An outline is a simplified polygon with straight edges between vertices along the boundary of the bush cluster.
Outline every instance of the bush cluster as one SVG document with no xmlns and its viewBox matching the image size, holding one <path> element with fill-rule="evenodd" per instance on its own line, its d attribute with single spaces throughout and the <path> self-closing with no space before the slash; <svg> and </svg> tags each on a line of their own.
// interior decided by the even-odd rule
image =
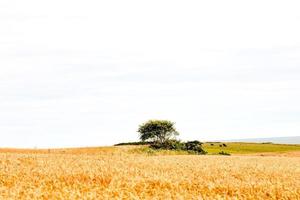
<svg viewBox="0 0 300 200">
<path fill-rule="evenodd" d="M 143 141 L 139 142 L 134 142 L 120 143 L 114 145 L 114 146 L 118 146 L 131 145 L 150 145 L 154 143 L 152 142 Z"/>
<path fill-rule="evenodd" d="M 169 140 L 163 143 L 155 143 L 149 146 L 154 149 L 175 150 L 180 150 L 187 151 L 193 153 L 200 154 L 204 154 L 208 153 L 202 148 L 202 143 L 198 141 L 193 141 L 183 142 L 176 140 Z"/>
<path fill-rule="evenodd" d="M 228 146 L 224 143 L 222 144 L 220 144 L 219 147 L 226 147 Z"/>
<path fill-rule="evenodd" d="M 218 155 L 223 155 L 230 156 L 232 154 L 222 151 L 218 153 L 220 154 Z"/>
</svg>

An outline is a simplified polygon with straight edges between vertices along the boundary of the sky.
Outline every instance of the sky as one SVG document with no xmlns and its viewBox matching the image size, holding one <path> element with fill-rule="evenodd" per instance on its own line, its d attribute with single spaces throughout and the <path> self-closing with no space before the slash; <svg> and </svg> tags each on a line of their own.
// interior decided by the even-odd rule
<svg viewBox="0 0 300 200">
<path fill-rule="evenodd" d="M 214 140 L 244 138 L 291 136 L 300 136 L 300 1 L 257 0 L 247 1 L 236 0 L 186 1 L 167 0 L 138 1 L 58 0 L 47 1 L 35 0 L 1 0 L 0 8 L 0 147 L 27 147 L 34 148 L 111 145 L 119 142 L 138 141 L 138 125 L 150 119 L 167 119 L 175 122 L 182 140 Z"/>
</svg>

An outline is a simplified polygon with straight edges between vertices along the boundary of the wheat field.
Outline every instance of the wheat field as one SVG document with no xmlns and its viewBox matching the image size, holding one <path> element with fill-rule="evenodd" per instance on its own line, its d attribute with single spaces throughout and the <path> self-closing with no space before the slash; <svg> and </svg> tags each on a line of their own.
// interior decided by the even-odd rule
<svg viewBox="0 0 300 200">
<path fill-rule="evenodd" d="M 248 156 L 207 156 L 185 155 L 152 156 L 128 153 L 127 147 L 105 148 L 68 149 L 62 150 L 16 150 L 8 149 L 0 151 L 0 199 L 300 199 L 300 157 Z"/>
</svg>

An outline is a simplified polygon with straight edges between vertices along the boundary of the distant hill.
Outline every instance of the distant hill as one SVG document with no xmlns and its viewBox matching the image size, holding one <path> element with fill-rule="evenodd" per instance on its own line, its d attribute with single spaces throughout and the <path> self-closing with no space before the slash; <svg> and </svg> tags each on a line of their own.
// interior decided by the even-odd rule
<svg viewBox="0 0 300 200">
<path fill-rule="evenodd" d="M 269 142 L 281 144 L 300 144 L 300 136 L 292 136 L 290 137 L 282 137 L 266 138 L 256 138 L 242 139 L 228 140 L 226 141 L 235 142 L 255 142 L 260 143 L 265 142 Z"/>
</svg>

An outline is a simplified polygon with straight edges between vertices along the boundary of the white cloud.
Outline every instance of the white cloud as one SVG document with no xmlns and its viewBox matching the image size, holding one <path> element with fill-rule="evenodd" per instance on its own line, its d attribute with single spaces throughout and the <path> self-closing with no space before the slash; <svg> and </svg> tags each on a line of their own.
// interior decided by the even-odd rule
<svg viewBox="0 0 300 200">
<path fill-rule="evenodd" d="M 210 1 L 206 2 L 192 1 L 153 1 L 149 2 L 135 1 L 56 1 L 46 2 L 29 0 L 0 2 L 0 122 L 1 146 L 30 147 L 104 145 L 137 139 L 136 129 L 138 124 L 150 118 L 164 118 L 176 121 L 182 139 L 223 139 L 295 135 L 299 135 L 300 102 L 300 48 L 299 5 L 298 1 L 252 1 L 248 3 L 237 1 Z"/>
</svg>

